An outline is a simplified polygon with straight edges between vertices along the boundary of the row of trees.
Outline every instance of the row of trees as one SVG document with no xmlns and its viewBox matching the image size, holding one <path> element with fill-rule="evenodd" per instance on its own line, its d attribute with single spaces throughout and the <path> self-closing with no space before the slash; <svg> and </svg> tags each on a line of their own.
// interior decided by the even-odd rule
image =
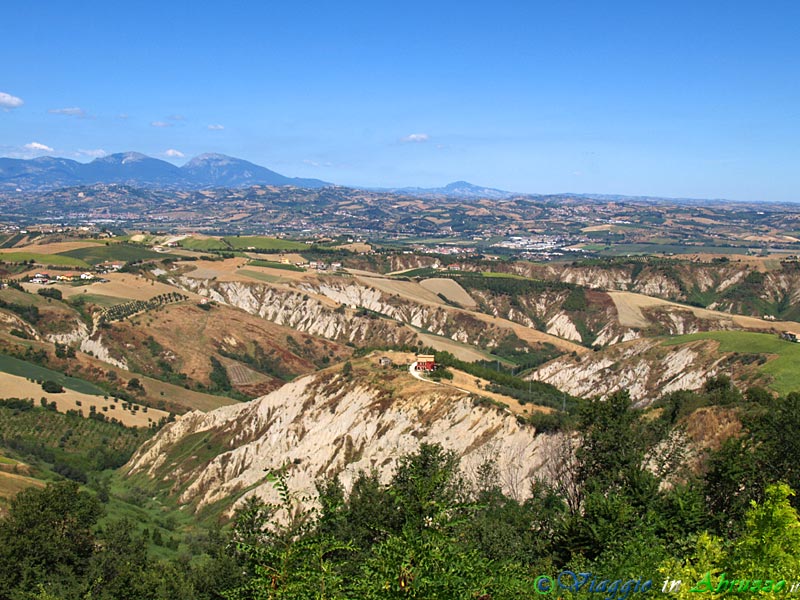
<svg viewBox="0 0 800 600">
<path fill-rule="evenodd" d="M 166 304 L 182 301 L 188 298 L 186 295 L 176 292 L 168 292 L 170 293 L 161 294 L 145 301 L 139 300 L 135 300 L 112 306 L 102 312 L 98 320 L 100 324 L 113 321 L 124 319 L 136 313 L 158 308 Z"/>
</svg>

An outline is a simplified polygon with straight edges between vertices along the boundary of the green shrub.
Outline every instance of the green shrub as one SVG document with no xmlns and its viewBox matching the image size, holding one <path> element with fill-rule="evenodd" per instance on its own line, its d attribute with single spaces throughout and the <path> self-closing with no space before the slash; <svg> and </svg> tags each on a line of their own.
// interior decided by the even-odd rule
<svg viewBox="0 0 800 600">
<path fill-rule="evenodd" d="M 45 392 L 52 393 L 64 393 L 64 388 L 60 384 L 54 381 L 50 380 L 46 380 L 41 383 L 42 388 Z"/>
</svg>

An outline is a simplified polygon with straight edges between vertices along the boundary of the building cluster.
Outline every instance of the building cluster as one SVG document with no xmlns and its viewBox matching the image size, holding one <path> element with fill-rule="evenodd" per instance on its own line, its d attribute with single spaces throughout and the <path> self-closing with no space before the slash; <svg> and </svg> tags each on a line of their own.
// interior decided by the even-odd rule
<svg viewBox="0 0 800 600">
<path fill-rule="evenodd" d="M 477 249 L 474 247 L 452 246 L 448 245 L 439 245 L 432 247 L 423 245 L 415 247 L 415 249 L 418 253 L 429 254 L 434 254 L 451 256 L 466 255 L 473 255 L 477 253 Z"/>
<path fill-rule="evenodd" d="M 342 263 L 338 262 L 326 263 L 322 261 L 310 261 L 306 263 L 296 263 L 295 267 L 296 266 L 303 268 L 315 270 L 320 271 L 338 271 L 342 269 Z"/>
<path fill-rule="evenodd" d="M 91 272 L 75 273 L 62 273 L 53 276 L 45 272 L 36 272 L 28 281 L 31 283 L 41 285 L 48 285 L 58 283 L 64 283 L 80 281 L 91 281 L 96 279 L 95 274 Z"/>
<path fill-rule="evenodd" d="M 119 271 L 125 264 L 121 262 L 107 262 L 96 265 L 93 271 L 87 271 L 78 273 L 68 272 L 62 272 L 54 275 L 46 272 L 38 272 L 28 279 L 29 283 L 44 285 L 48 285 L 58 283 L 89 282 L 95 282 L 104 283 L 110 281 L 101 277 L 102 275 Z"/>
<path fill-rule="evenodd" d="M 525 251 L 550 251 L 572 243 L 561 236 L 553 235 L 540 235 L 538 236 L 513 236 L 507 239 L 492 245 L 492 247 L 504 248 Z"/>
</svg>

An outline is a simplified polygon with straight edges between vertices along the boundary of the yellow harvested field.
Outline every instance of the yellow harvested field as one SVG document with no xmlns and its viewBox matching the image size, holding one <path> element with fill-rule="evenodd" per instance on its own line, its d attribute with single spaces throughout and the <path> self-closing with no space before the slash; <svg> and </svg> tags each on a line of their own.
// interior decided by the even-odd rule
<svg viewBox="0 0 800 600">
<path fill-rule="evenodd" d="M 278 277 L 282 279 L 300 280 L 315 276 L 304 272 L 255 266 L 248 264 L 249 259 L 239 257 L 220 261 L 198 261 L 186 264 L 185 266 L 195 267 L 190 271 L 186 272 L 184 276 L 193 279 L 200 279 L 204 280 L 213 279 L 224 282 L 242 281 L 261 282 L 257 278 L 248 276 L 239 269 L 262 272 L 267 275 Z"/>
<path fill-rule="evenodd" d="M 657 306 L 663 302 L 657 299 L 642 295 L 625 292 L 616 292 L 610 291 L 609 293 L 616 307 L 620 324 L 627 327 L 647 327 L 650 323 L 641 311 L 642 308 Z"/>
<path fill-rule="evenodd" d="M 106 283 L 98 282 L 83 286 L 74 286 L 60 284 L 53 286 L 62 291 L 64 297 L 68 298 L 85 293 L 109 296 L 134 300 L 147 300 L 161 294 L 176 292 L 175 287 L 129 273 L 112 273 L 102 276 L 110 281 Z M 181 289 L 181 293 L 198 300 L 200 297 Z"/>
<path fill-rule="evenodd" d="M 84 248 L 91 247 L 97 247 L 98 243 L 90 241 L 71 241 L 67 242 L 35 243 L 26 245 L 21 247 L 7 248 L 0 249 L 0 253 L 21 252 L 30 252 L 40 254 L 55 254 Z"/>
<path fill-rule="evenodd" d="M 631 292 L 612 292 L 608 292 L 614 302 L 619 316 L 620 324 L 631 327 L 646 327 L 651 324 L 642 312 L 642 308 L 661 307 L 671 307 L 686 311 L 690 311 L 697 317 L 702 319 L 726 321 L 738 327 L 751 330 L 782 331 L 793 331 L 800 334 L 800 323 L 789 321 L 767 321 L 754 317 L 735 315 L 728 313 L 690 306 Z"/>
<path fill-rule="evenodd" d="M 429 291 L 435 294 L 442 294 L 449 300 L 457 303 L 466 308 L 474 308 L 478 305 L 465 289 L 456 280 L 445 278 L 431 278 L 420 281 L 420 286 Z"/>
<path fill-rule="evenodd" d="M 5 373 L 0 373 L 0 398 L 31 398 L 38 407 L 40 398 L 44 397 L 48 402 L 55 402 L 58 411 L 64 413 L 70 410 L 77 410 L 82 412 L 84 416 L 88 416 L 91 406 L 95 406 L 97 412 L 108 417 L 113 417 L 125 425 L 131 427 L 148 427 L 152 422 L 156 422 L 170 414 L 159 409 L 149 408 L 143 413 L 144 407 L 140 406 L 137 411 L 123 410 L 122 401 L 114 402 L 111 398 L 107 399 L 101 396 L 87 394 L 68 389 L 61 393 L 46 393 L 40 385 L 21 377 Z"/>
<path fill-rule="evenodd" d="M 512 397 L 488 391 L 485 388 L 491 383 L 487 380 L 476 377 L 465 372 L 451 368 L 450 370 L 454 376 L 452 381 L 442 380 L 445 385 L 451 385 L 461 390 L 490 398 L 506 405 L 511 412 L 522 415 L 522 414 L 532 412 L 553 412 L 552 408 L 530 404 L 526 405 L 522 405 L 518 400 Z M 480 386 L 476 385 L 476 380 Z"/>
<path fill-rule="evenodd" d="M 560 338 L 550 334 L 539 331 L 511 321 L 506 319 L 495 317 L 482 313 L 469 311 L 465 311 L 480 320 L 500 327 L 504 327 L 510 329 L 521 339 L 530 343 L 549 343 L 565 352 L 575 352 L 580 355 L 590 351 L 590 349 L 571 341 Z"/>
<path fill-rule="evenodd" d="M 254 260 L 261 260 L 277 262 L 283 262 L 284 260 L 291 264 L 303 263 L 308 262 L 300 254 L 294 253 L 277 253 L 267 254 L 250 252 L 246 252 L 245 255 Z"/>
<path fill-rule="evenodd" d="M 745 241 L 773 243 L 778 243 L 795 242 L 799 240 L 791 236 L 777 235 L 748 235 L 743 238 Z"/>
<path fill-rule="evenodd" d="M 590 349 L 573 342 L 545 333 L 505 319 L 466 309 L 447 308 L 452 311 L 466 313 L 484 322 L 511 330 L 521 339 L 530 343 L 549 343 L 566 352 L 575 352 L 581 355 Z M 444 302 L 432 292 L 414 282 L 400 281 L 377 277 L 358 276 L 358 280 L 365 285 L 369 285 L 384 292 L 398 295 L 419 303 L 426 303 L 441 306 L 445 306 Z M 440 346 L 449 342 L 435 336 L 429 336 L 432 340 L 436 339 Z M 449 349 L 431 344 L 435 348 L 450 351 Z M 480 360 L 475 358 L 462 358 L 462 360 Z M 486 358 L 482 354 L 480 358 Z M 464 351 L 465 356 L 468 351 Z"/>
<path fill-rule="evenodd" d="M 393 350 L 386 351 L 375 351 L 366 357 L 373 364 L 378 365 L 381 357 L 386 357 L 392 360 L 395 365 L 401 365 L 408 366 L 415 360 L 416 356 L 414 353 L 397 351 Z"/>
<path fill-rule="evenodd" d="M 358 280 L 365 285 L 370 286 L 389 294 L 395 294 L 415 302 L 419 302 L 437 305 L 443 305 L 444 303 L 435 293 L 426 289 L 416 282 L 406 281 L 401 281 L 380 277 L 358 276 Z"/>
<path fill-rule="evenodd" d="M 581 232 L 590 232 L 607 231 L 613 229 L 614 226 L 611 224 L 602 224 L 600 225 L 589 226 L 581 228 Z"/>
<path fill-rule="evenodd" d="M 685 255 L 685 259 L 690 261 L 711 262 L 715 259 L 720 259 L 724 258 L 732 262 L 753 268 L 761 272 L 766 272 L 780 268 L 780 261 L 786 258 L 786 253 L 772 253 L 766 256 L 750 256 L 741 254 L 698 253 Z"/>
<path fill-rule="evenodd" d="M 221 261 L 206 261 L 200 260 L 189 263 L 181 263 L 181 266 L 185 266 L 191 269 L 183 275 L 189 278 L 196 279 L 210 279 L 215 278 L 220 281 L 236 281 L 242 279 L 236 275 L 236 271 L 246 265 L 248 261 L 246 258 L 236 257 L 238 258 L 228 259 Z"/>
<path fill-rule="evenodd" d="M 487 359 L 487 355 L 470 346 L 445 338 L 435 335 L 417 332 L 418 338 L 423 341 L 424 345 L 432 347 L 436 350 L 449 352 L 460 360 L 471 362 Z"/>
<path fill-rule="evenodd" d="M 353 243 L 337 246 L 338 250 L 339 249 L 347 250 L 356 253 L 368 253 L 372 251 L 372 248 L 369 244 L 357 242 Z"/>
</svg>

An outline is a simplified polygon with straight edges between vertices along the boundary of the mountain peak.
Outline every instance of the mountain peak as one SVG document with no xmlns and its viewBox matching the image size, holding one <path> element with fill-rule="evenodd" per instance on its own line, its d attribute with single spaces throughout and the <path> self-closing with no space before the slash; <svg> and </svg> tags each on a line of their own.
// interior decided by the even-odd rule
<svg viewBox="0 0 800 600">
<path fill-rule="evenodd" d="M 443 187 L 444 189 L 449 190 L 465 188 L 477 188 L 479 187 L 466 181 L 460 180 L 458 181 L 452 182 Z"/>
<path fill-rule="evenodd" d="M 292 185 L 299 187 L 322 187 L 327 184 L 319 180 L 290 178 L 248 161 L 216 153 L 207 153 L 196 156 L 180 168 L 183 173 L 194 181 L 207 185 L 221 187 L 239 187 L 260 184 L 283 186 Z"/>
<path fill-rule="evenodd" d="M 96 158 L 93 162 L 126 164 L 148 160 L 157 160 L 151 158 L 144 154 L 133 151 L 116 153 L 103 157 Z"/>
<path fill-rule="evenodd" d="M 241 159 L 237 159 L 220 153 L 204 153 L 196 156 L 187 162 L 185 166 L 192 165 L 197 165 L 211 163 L 223 163 L 244 162 L 248 162 Z"/>
<path fill-rule="evenodd" d="M 459 180 L 438 188 L 421 188 L 417 187 L 395 188 L 389 190 L 417 197 L 428 198 L 443 197 L 461 199 L 479 199 L 504 200 L 514 196 L 515 193 L 497 189 L 479 186 L 462 180 Z"/>
</svg>

